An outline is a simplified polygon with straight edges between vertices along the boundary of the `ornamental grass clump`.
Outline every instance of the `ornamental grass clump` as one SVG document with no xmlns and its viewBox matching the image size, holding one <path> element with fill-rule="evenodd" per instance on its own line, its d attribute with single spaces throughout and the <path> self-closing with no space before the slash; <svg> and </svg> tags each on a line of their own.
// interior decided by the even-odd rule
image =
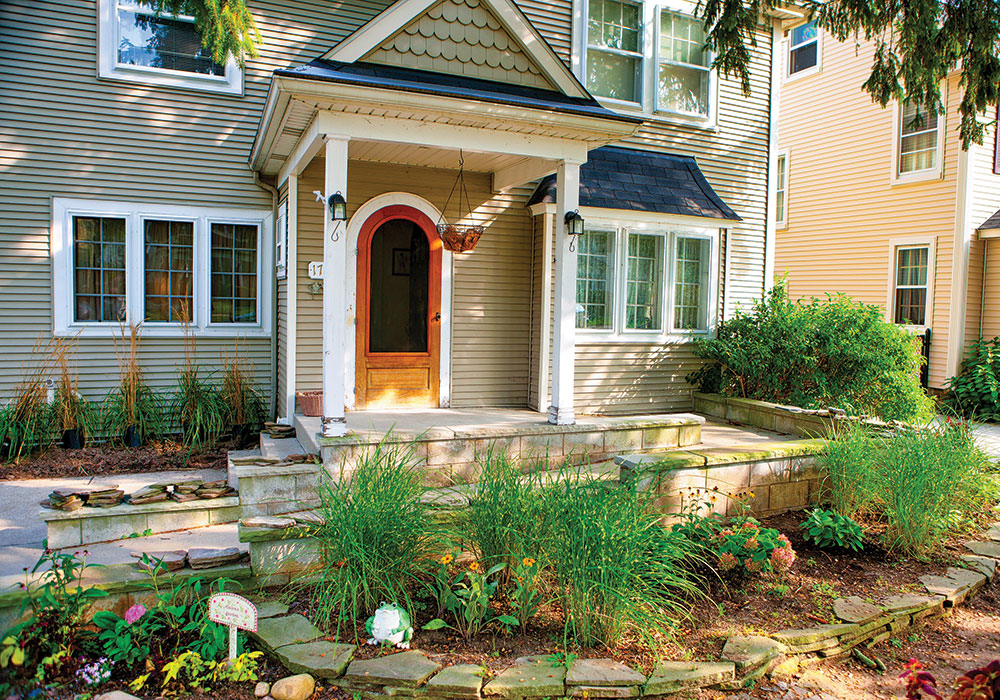
<svg viewBox="0 0 1000 700">
<path fill-rule="evenodd" d="M 52 408 L 56 425 L 60 432 L 65 448 L 83 447 L 86 438 L 93 429 L 94 413 L 89 402 L 84 399 L 78 390 L 78 379 L 70 364 L 70 357 L 72 353 L 72 346 L 64 339 L 57 339 L 53 344 L 52 352 L 58 375 Z"/>
<path fill-rule="evenodd" d="M 884 318 L 884 311 L 875 305 L 863 304 L 843 295 L 829 295 L 826 299 L 790 300 L 785 279 L 747 311 L 737 309 L 736 316 L 720 325 L 715 337 L 698 341 L 695 353 L 707 363 L 687 378 L 702 391 L 811 408 L 838 406 L 854 414 L 868 413 L 887 419 L 911 420 L 930 415 L 934 405 L 919 383 L 919 371 L 923 361 L 917 338 Z"/>
<path fill-rule="evenodd" d="M 237 438 L 245 438 L 260 429 L 265 417 L 264 399 L 254 381 L 249 363 L 241 353 L 238 340 L 232 353 L 224 352 L 222 358 L 223 374 L 221 386 L 218 394 L 224 421 Z"/>
<path fill-rule="evenodd" d="M 628 637 L 639 638 L 651 646 L 659 645 L 660 635 L 669 635 L 686 613 L 686 601 L 700 592 L 690 572 L 688 543 L 683 536 L 664 528 L 649 495 L 608 482 L 587 479 L 578 475 L 567 475 L 543 491 L 543 520 L 540 524 L 544 561 L 549 564 L 554 582 L 553 590 L 565 615 L 565 637 L 585 646 L 602 645 L 613 647 Z"/>
<path fill-rule="evenodd" d="M 184 321 L 182 325 L 184 332 L 184 362 L 179 371 L 177 390 L 173 401 L 172 412 L 174 418 L 181 426 L 182 438 L 186 445 L 196 446 L 215 442 L 224 430 L 224 406 L 219 394 L 211 384 L 201 378 L 201 370 L 197 358 L 197 342 L 188 322 Z"/>
<path fill-rule="evenodd" d="M 53 372 L 56 362 L 52 347 L 61 345 L 58 340 L 47 343 L 36 342 L 32 352 L 31 361 L 22 367 L 21 378 L 14 390 L 12 400 L 0 413 L 0 454 L 4 459 L 16 461 L 41 447 L 48 441 L 51 423 L 51 408 L 47 400 L 47 380 Z"/>
<path fill-rule="evenodd" d="M 413 444 L 394 442 L 390 434 L 360 454 L 352 471 L 337 478 L 324 479 L 319 486 L 320 505 L 317 509 L 325 523 L 315 529 L 323 565 L 316 600 L 318 618 L 339 636 L 346 630 L 349 636 L 356 636 L 355 622 L 373 612 L 382 601 L 395 601 L 408 610 L 414 610 L 410 593 L 426 563 L 434 539 L 433 524 L 426 505 L 421 502 L 424 490 Z"/>
<path fill-rule="evenodd" d="M 120 337 L 114 337 L 120 372 L 119 386 L 109 394 L 103 405 L 104 427 L 110 439 L 122 441 L 126 446 L 137 447 L 148 439 L 161 435 L 163 428 L 163 419 L 161 401 L 145 382 L 139 359 L 140 339 L 140 329 L 136 324 L 130 324 L 127 338 L 123 325 Z"/>
</svg>

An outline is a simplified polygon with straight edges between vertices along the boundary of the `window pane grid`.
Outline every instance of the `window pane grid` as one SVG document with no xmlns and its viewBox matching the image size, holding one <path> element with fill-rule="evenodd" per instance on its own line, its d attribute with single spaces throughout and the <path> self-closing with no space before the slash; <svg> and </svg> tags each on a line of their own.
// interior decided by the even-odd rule
<svg viewBox="0 0 1000 700">
<path fill-rule="evenodd" d="M 106 217 L 74 217 L 74 319 L 79 322 L 123 322 L 126 317 L 125 288 L 125 219 Z"/>
<path fill-rule="evenodd" d="M 117 60 L 120 64 L 164 69 L 205 75 L 224 76 L 226 66 L 216 63 L 202 44 L 202 38 L 191 20 L 141 11 L 131 8 L 119 7 L 117 14 L 119 31 Z"/>
<path fill-rule="evenodd" d="M 612 298 L 613 286 L 614 234 L 610 232 L 590 231 L 580 237 L 577 267 L 577 313 L 576 324 L 578 328 L 607 329 L 612 328 Z"/>
<path fill-rule="evenodd" d="M 897 249 L 896 260 L 895 322 L 924 325 L 926 320 L 926 310 L 929 250 L 927 247 Z"/>
<path fill-rule="evenodd" d="M 789 45 L 789 75 L 815 67 L 818 63 L 818 30 L 816 22 L 809 22 L 792 29 Z"/>
<path fill-rule="evenodd" d="M 145 267 L 145 320 L 155 322 L 192 322 L 193 274 L 193 222 L 187 221 L 145 220 L 144 225 Z"/>
<path fill-rule="evenodd" d="M 782 222 L 785 220 L 786 168 L 786 157 L 782 155 L 777 157 L 776 172 L 776 198 L 775 217 L 777 222 Z"/>
<path fill-rule="evenodd" d="M 707 239 L 684 237 L 678 237 L 676 241 L 675 260 L 674 304 L 674 328 L 681 330 L 705 330 L 707 326 L 707 303 L 708 251 L 710 243 Z"/>
<path fill-rule="evenodd" d="M 658 85 L 658 104 L 661 109 L 707 117 L 709 110 L 709 95 L 710 83 L 709 54 L 704 49 L 705 36 L 700 22 L 694 18 L 666 11 L 660 13 Z"/>
<path fill-rule="evenodd" d="M 257 225 L 212 223 L 211 231 L 211 322 L 216 323 L 257 323 Z"/>
<path fill-rule="evenodd" d="M 900 113 L 899 173 L 904 174 L 924 170 L 934 169 L 937 165 L 938 115 L 925 109 L 919 108 L 911 103 L 904 103 Z"/>
<path fill-rule="evenodd" d="M 663 236 L 629 233 L 626 263 L 626 279 L 625 328 L 631 330 L 662 330 L 661 296 L 663 261 Z"/>
<path fill-rule="evenodd" d="M 643 59 L 640 14 L 640 6 L 614 0 L 593 0 L 589 3 L 587 67 L 587 85 L 591 91 L 600 96 L 634 102 L 639 100 L 638 77 Z"/>
</svg>

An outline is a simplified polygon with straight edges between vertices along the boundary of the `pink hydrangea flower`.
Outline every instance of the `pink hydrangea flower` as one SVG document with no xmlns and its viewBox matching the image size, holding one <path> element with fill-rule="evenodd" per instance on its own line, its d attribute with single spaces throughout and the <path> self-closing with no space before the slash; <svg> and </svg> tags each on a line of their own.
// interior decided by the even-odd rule
<svg viewBox="0 0 1000 700">
<path fill-rule="evenodd" d="M 146 608 L 141 604 L 135 604 L 126 611 L 124 618 L 127 624 L 131 625 L 141 618 L 146 613 Z"/>
<path fill-rule="evenodd" d="M 748 557 L 744 563 L 745 568 L 750 572 L 756 572 L 760 571 L 763 567 L 761 562 L 755 561 L 752 558 Z"/>
<path fill-rule="evenodd" d="M 737 560 L 735 556 L 727 552 L 720 555 L 719 560 L 719 568 L 723 571 L 728 571 L 733 569 L 737 564 Z"/>
<path fill-rule="evenodd" d="M 773 550 L 770 556 L 771 564 L 776 571 L 783 572 L 787 572 L 792 568 L 797 556 L 794 550 L 789 543 Z"/>
<path fill-rule="evenodd" d="M 746 549 L 751 550 L 751 551 L 756 550 L 759 546 L 759 542 L 755 536 L 746 540 L 745 545 Z"/>
</svg>

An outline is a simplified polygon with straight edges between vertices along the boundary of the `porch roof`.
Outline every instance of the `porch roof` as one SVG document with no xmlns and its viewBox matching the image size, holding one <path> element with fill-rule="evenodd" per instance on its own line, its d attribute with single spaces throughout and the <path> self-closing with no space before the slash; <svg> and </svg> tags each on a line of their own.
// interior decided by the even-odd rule
<svg viewBox="0 0 1000 700">
<path fill-rule="evenodd" d="M 1000 237 L 1000 209 L 991 216 L 977 229 L 979 233 L 979 238 L 993 238 Z"/>
<path fill-rule="evenodd" d="M 447 97 L 453 97 L 525 108 L 550 110 L 563 113 L 602 118 L 628 123 L 641 124 L 641 118 L 616 113 L 604 107 L 592 97 L 582 98 L 569 96 L 557 91 L 450 74 L 364 62 L 349 63 L 316 59 L 307 64 L 293 68 L 275 70 L 274 75 L 342 83 L 352 85 L 382 88 Z"/>
<path fill-rule="evenodd" d="M 737 221 L 742 220 L 715 192 L 699 168 L 695 158 L 621 147 L 604 146 L 590 151 L 588 160 L 580 169 L 580 207 L 588 207 L 651 212 L 665 214 Z M 551 174 L 540 182 L 527 205 L 556 202 L 556 178 Z"/>
</svg>

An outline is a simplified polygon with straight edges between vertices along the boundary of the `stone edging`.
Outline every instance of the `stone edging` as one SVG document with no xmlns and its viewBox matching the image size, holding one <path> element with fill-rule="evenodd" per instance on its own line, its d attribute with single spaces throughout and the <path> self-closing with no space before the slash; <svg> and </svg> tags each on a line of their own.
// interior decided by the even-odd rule
<svg viewBox="0 0 1000 700">
<path fill-rule="evenodd" d="M 709 687 L 734 690 L 747 687 L 780 666 L 797 669 L 800 664 L 847 656 L 860 646 L 872 647 L 904 628 L 948 614 L 950 608 L 962 603 L 993 579 L 1000 560 L 1000 523 L 993 524 L 985 535 L 992 541 L 965 543 L 974 554 L 961 557 L 970 569 L 950 567 L 944 576 L 922 576 L 920 580 L 929 595 L 906 594 L 891 596 L 876 605 L 855 597 L 834 600 L 834 612 L 841 622 L 800 629 L 783 629 L 768 636 L 731 636 L 724 646 L 721 662 L 660 662 L 648 677 L 612 659 L 576 659 L 567 667 L 542 656 L 522 657 L 490 679 L 485 679 L 479 666 L 465 664 L 446 667 L 417 649 L 365 660 L 353 659 L 356 646 L 324 640 L 324 634 L 302 615 L 288 614 L 288 606 L 268 601 L 259 605 L 260 624 L 252 637 L 294 673 L 305 673 L 367 700 L 380 700 L 385 697 L 424 698 L 428 700 L 475 700 L 484 697 L 518 700 L 533 698 L 587 698 L 618 699 L 661 696 L 683 690 Z"/>
</svg>

